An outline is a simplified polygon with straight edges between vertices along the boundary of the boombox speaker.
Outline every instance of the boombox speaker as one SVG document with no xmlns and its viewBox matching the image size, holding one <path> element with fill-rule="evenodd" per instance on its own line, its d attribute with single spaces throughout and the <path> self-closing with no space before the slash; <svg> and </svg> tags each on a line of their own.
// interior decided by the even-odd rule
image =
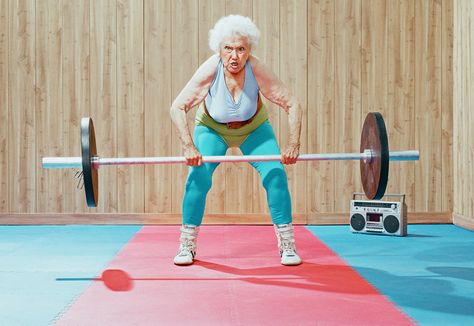
<svg viewBox="0 0 474 326">
<path fill-rule="evenodd" d="M 395 196 L 403 198 L 400 202 L 396 201 L 366 200 L 357 200 L 355 199 L 357 195 L 363 195 L 363 193 L 353 193 L 350 210 L 350 228 L 353 233 L 361 233 L 380 234 L 396 236 L 405 236 L 407 233 L 407 210 L 405 202 L 405 195 L 395 194 L 387 194 L 384 196 Z"/>
</svg>

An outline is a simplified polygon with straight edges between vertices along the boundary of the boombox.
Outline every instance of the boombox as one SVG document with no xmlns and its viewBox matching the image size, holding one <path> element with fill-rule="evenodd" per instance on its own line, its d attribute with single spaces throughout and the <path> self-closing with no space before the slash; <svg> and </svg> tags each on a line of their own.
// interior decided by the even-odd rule
<svg viewBox="0 0 474 326">
<path fill-rule="evenodd" d="M 360 193 L 354 193 L 350 209 L 350 228 L 353 233 L 363 233 L 380 234 L 398 236 L 405 236 L 407 233 L 407 212 L 404 195 L 392 195 L 388 194 L 385 196 L 400 196 L 404 198 L 401 202 L 393 201 L 367 200 L 355 200 L 355 195 Z"/>
</svg>

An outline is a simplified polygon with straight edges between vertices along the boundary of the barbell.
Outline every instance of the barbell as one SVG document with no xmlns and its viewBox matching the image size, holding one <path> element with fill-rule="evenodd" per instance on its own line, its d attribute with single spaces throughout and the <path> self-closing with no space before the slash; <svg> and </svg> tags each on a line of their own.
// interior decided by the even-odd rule
<svg viewBox="0 0 474 326">
<path fill-rule="evenodd" d="M 298 161 L 340 160 L 359 160 L 362 185 L 368 199 L 379 199 L 383 197 L 387 186 L 389 169 L 389 161 L 412 161 L 419 160 L 419 150 L 395 151 L 389 152 L 388 139 L 384 120 L 381 114 L 377 112 L 371 112 L 366 115 L 361 134 L 360 153 L 299 154 Z M 82 157 L 43 157 L 42 162 L 43 168 L 50 169 L 75 168 L 82 169 L 87 207 L 98 207 L 98 170 L 101 166 L 116 165 L 159 164 L 187 163 L 185 157 L 137 157 L 115 158 L 103 158 L 98 156 L 93 122 L 90 117 L 81 118 L 81 147 Z M 238 162 L 252 162 L 281 161 L 281 155 L 242 155 L 230 156 L 202 156 L 202 163 Z"/>
</svg>

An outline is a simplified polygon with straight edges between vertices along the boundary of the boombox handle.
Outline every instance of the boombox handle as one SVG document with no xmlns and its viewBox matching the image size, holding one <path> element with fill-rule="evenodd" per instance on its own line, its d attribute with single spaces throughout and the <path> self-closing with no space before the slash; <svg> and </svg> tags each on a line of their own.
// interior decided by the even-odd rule
<svg viewBox="0 0 474 326">
<path fill-rule="evenodd" d="M 405 194 L 384 194 L 384 197 L 400 197 L 402 200 L 403 204 L 405 204 Z M 361 192 L 353 192 L 352 200 L 355 200 L 355 197 L 358 196 L 365 196 L 365 193 Z"/>
</svg>

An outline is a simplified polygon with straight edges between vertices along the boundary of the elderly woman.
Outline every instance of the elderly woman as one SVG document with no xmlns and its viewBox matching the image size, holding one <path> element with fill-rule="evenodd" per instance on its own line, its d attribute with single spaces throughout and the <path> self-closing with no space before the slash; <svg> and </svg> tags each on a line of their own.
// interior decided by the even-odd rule
<svg viewBox="0 0 474 326">
<path fill-rule="evenodd" d="M 282 265 L 297 265 L 302 262 L 296 252 L 292 222 L 291 202 L 286 174 L 282 164 L 294 164 L 299 154 L 301 121 L 302 112 L 297 100 L 271 70 L 251 53 L 259 39 L 260 31 L 249 18 L 236 15 L 230 15 L 220 19 L 209 33 L 209 46 L 215 53 L 200 66 L 187 84 L 172 103 L 170 113 L 179 135 L 189 169 L 182 206 L 183 212 L 179 251 L 174 260 L 175 265 L 192 265 L 196 252 L 196 243 L 199 227 L 202 221 L 207 193 L 211 187 L 213 173 L 219 163 L 202 163 L 202 156 L 224 155 L 229 147 L 239 147 L 244 155 L 262 155 L 281 154 L 272 128 L 268 120 L 268 113 L 260 95 L 278 105 L 288 114 L 290 131 L 287 146 L 283 152 L 281 162 L 256 162 L 251 164 L 258 172 L 267 195 L 267 199 L 278 242 Z M 191 137 L 186 117 L 188 111 L 201 103 L 196 115 L 193 137 Z"/>
</svg>

